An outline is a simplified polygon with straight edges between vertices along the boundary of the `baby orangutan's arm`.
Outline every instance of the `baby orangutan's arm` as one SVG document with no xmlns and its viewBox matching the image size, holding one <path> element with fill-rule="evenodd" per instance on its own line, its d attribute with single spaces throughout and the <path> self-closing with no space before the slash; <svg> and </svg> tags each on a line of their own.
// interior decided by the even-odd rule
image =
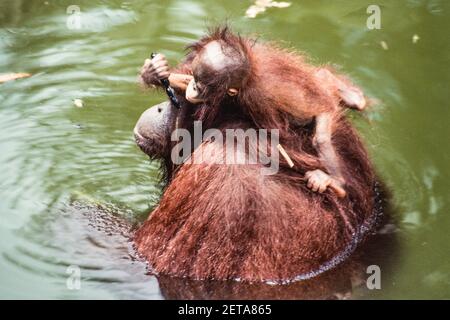
<svg viewBox="0 0 450 320">
<path fill-rule="evenodd" d="M 193 76 L 185 74 L 170 73 L 169 77 L 168 78 L 169 81 L 171 86 L 178 89 L 182 91 L 186 91 L 188 85 L 193 78 Z"/>
<path fill-rule="evenodd" d="M 331 140 L 332 128 L 332 119 L 333 115 L 330 113 L 325 113 L 317 116 L 316 119 L 316 131 L 313 139 L 313 143 L 317 150 L 321 161 L 328 172 L 328 174 L 320 170 L 309 171 L 304 175 L 308 181 L 307 183 L 308 187 L 317 192 L 324 192 L 329 186 L 339 197 L 343 197 L 347 194 L 343 188 L 345 182 L 341 170 L 338 157 L 337 156 Z"/>
</svg>

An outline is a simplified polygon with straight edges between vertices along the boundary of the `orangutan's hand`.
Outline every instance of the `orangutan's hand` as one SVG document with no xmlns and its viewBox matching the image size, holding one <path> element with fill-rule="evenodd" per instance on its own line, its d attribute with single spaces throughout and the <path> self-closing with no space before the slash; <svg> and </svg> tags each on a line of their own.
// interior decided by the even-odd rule
<svg viewBox="0 0 450 320">
<path fill-rule="evenodd" d="M 306 172 L 305 177 L 307 180 L 307 187 L 314 191 L 315 192 L 323 193 L 332 182 L 333 180 L 330 175 L 329 175 L 321 170 L 318 169 L 316 170 Z"/>
<path fill-rule="evenodd" d="M 311 189 L 315 192 L 323 193 L 327 188 L 331 188 L 336 195 L 340 198 L 346 197 L 346 192 L 344 188 L 343 189 L 344 181 L 341 182 L 337 179 L 335 179 L 326 173 L 321 170 L 317 169 L 310 171 L 306 172 L 305 177 L 307 180 L 307 187 Z"/>
<path fill-rule="evenodd" d="M 332 180 L 331 176 L 321 170 L 318 169 L 316 170 L 306 172 L 305 177 L 307 180 L 307 187 L 314 191 L 315 192 L 323 193 L 331 183 L 333 181 Z"/>
<path fill-rule="evenodd" d="M 142 81 L 145 85 L 150 86 L 160 85 L 160 80 L 168 78 L 170 75 L 168 62 L 164 55 L 158 53 L 154 58 L 145 60 L 144 64 L 141 69 L 140 76 Z"/>
</svg>

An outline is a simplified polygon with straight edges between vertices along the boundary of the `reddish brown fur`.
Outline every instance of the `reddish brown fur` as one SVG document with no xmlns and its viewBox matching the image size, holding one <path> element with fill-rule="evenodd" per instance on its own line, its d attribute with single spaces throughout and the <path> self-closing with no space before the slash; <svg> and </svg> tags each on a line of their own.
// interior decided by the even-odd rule
<svg viewBox="0 0 450 320">
<path fill-rule="evenodd" d="M 226 97 L 226 88 L 216 87 L 216 94 L 209 94 L 206 104 L 199 106 L 194 116 L 204 121 L 204 129 L 215 127 L 223 130 L 227 128 L 280 128 L 280 141 L 296 165 L 291 170 L 281 157 L 281 172 L 271 176 L 260 175 L 261 165 L 184 164 L 174 172 L 159 204 L 136 234 L 135 241 L 137 249 L 149 262 L 152 270 L 158 273 L 202 279 L 227 279 L 238 278 L 249 281 L 272 280 L 279 281 L 293 278 L 297 275 L 314 270 L 340 253 L 350 242 L 354 233 L 372 213 L 375 176 L 365 150 L 356 132 L 337 109 L 339 101 L 328 86 L 320 84 L 314 77 L 315 68 L 305 63 L 301 57 L 269 44 L 256 44 L 249 40 L 235 36 L 226 30 L 219 30 L 194 45 L 184 64 L 177 68 L 179 72 L 190 72 L 190 63 L 197 52 L 211 40 L 221 40 L 245 50 L 251 62 L 250 76 L 237 97 Z M 329 191 L 323 194 L 314 193 L 306 187 L 303 176 L 306 171 L 323 167 L 311 143 L 314 124 L 293 125 L 292 117 L 304 119 L 328 110 L 336 110 L 334 124 L 333 143 L 340 158 L 348 194 L 346 198 L 340 199 Z M 202 152 L 210 157 L 223 157 L 223 146 L 218 143 L 205 141 L 193 154 Z M 193 107 L 182 99 L 186 111 Z"/>
</svg>

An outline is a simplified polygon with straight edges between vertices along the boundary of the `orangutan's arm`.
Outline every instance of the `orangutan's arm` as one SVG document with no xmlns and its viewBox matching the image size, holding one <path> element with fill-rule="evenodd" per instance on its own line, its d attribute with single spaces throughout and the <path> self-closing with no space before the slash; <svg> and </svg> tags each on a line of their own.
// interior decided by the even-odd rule
<svg viewBox="0 0 450 320">
<path fill-rule="evenodd" d="M 337 179 L 343 182 L 344 180 L 341 171 L 337 155 L 332 144 L 331 138 L 332 130 L 332 114 L 328 113 L 317 115 L 316 120 L 316 127 L 314 139 L 314 144 L 324 165 L 328 172 L 332 177 Z"/>
<path fill-rule="evenodd" d="M 189 83 L 193 78 L 193 76 L 192 75 L 173 73 L 171 73 L 168 78 L 171 86 L 178 89 L 185 92 Z"/>
<path fill-rule="evenodd" d="M 318 152 L 320 159 L 328 173 L 329 177 L 322 172 L 315 172 L 321 170 L 314 170 L 306 176 L 310 180 L 311 177 L 317 181 L 319 181 L 317 189 L 312 182 L 313 188 L 323 192 L 323 189 L 329 186 L 342 197 L 345 196 L 345 190 L 342 188 L 345 182 L 341 169 L 338 157 L 331 141 L 332 129 L 332 121 L 333 115 L 330 113 L 326 113 L 316 116 L 316 126 L 315 135 L 313 139 L 314 145 Z"/>
</svg>

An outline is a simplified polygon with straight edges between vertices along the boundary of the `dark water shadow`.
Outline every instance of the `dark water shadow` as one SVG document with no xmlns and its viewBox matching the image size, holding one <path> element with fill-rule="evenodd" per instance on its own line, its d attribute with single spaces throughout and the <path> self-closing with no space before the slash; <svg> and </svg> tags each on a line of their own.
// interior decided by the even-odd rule
<svg viewBox="0 0 450 320">
<path fill-rule="evenodd" d="M 336 268 L 309 280 L 299 281 L 285 285 L 270 285 L 262 283 L 242 283 L 234 281 L 201 281 L 163 276 L 157 276 L 161 292 L 165 299 L 222 299 L 226 300 L 241 299 L 271 299 L 299 300 L 322 299 L 365 299 L 371 294 L 365 283 L 370 275 L 366 271 L 368 266 L 375 265 L 380 267 L 382 275 L 388 275 L 395 264 L 398 245 L 396 233 L 386 229 L 374 237 L 355 252 L 351 259 Z"/>
</svg>

